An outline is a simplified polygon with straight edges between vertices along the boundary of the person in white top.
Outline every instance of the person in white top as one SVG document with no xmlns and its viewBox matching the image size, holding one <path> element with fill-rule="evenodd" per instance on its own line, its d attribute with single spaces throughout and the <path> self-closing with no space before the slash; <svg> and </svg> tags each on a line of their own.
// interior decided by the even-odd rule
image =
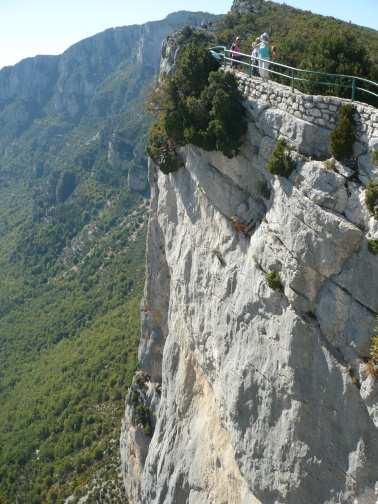
<svg viewBox="0 0 378 504">
<path fill-rule="evenodd" d="M 259 76 L 259 72 L 258 65 L 259 67 L 259 62 L 258 57 L 259 59 L 259 53 L 260 39 L 259 37 L 253 42 L 252 46 L 251 59 L 252 65 L 255 65 L 252 68 L 252 76 Z"/>
</svg>

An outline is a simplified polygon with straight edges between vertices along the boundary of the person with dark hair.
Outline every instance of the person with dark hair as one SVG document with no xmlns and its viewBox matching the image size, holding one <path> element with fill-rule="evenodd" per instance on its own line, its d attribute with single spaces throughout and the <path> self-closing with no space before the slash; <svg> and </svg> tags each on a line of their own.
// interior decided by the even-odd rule
<svg viewBox="0 0 378 504">
<path fill-rule="evenodd" d="M 240 59 L 241 45 L 240 37 L 238 35 L 233 43 L 232 42 L 231 49 L 231 56 L 232 60 L 239 60 Z M 238 63 L 234 61 L 232 61 L 232 62 L 231 66 L 236 68 L 238 65 Z"/>
</svg>

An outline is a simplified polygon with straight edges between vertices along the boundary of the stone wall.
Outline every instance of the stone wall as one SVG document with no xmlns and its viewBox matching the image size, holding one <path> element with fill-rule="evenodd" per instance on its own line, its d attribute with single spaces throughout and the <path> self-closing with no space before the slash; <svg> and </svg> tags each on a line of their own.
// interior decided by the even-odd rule
<svg viewBox="0 0 378 504">
<path fill-rule="evenodd" d="M 291 88 L 272 81 L 267 81 L 260 78 L 251 78 L 243 74 L 238 72 L 237 76 L 239 83 L 240 90 L 247 99 L 258 100 L 261 102 L 266 102 L 270 107 L 274 107 L 290 113 L 296 117 L 327 129 L 333 129 L 336 123 L 338 111 L 342 104 L 351 103 L 350 100 L 327 96 L 315 96 L 303 94 L 296 90 L 292 92 Z M 368 144 L 370 139 L 374 137 L 378 137 L 378 110 L 372 106 L 358 102 L 354 102 L 357 111 L 356 118 L 358 126 L 357 138 L 360 143 L 364 144 Z"/>
</svg>

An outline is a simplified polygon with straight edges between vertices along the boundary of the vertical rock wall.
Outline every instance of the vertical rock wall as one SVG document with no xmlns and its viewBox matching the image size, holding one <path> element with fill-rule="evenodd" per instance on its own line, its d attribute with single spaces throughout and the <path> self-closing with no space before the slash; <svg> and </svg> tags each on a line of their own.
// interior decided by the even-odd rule
<svg viewBox="0 0 378 504">
<path fill-rule="evenodd" d="M 166 177 L 151 164 L 152 203 L 148 237 L 147 275 L 142 324 L 140 367 L 127 401 L 121 444 L 125 483 L 131 504 L 234 504 L 261 503 L 266 504 L 375 503 L 378 497 L 378 384 L 365 365 L 378 311 L 378 257 L 368 252 L 367 239 L 378 238 L 378 223 L 369 213 L 364 202 L 364 180 L 348 167 L 311 159 L 329 157 L 329 129 L 319 125 L 260 97 L 247 102 L 250 128 L 240 156 L 230 160 L 217 153 L 206 153 L 190 145 L 182 151 L 186 167 Z M 289 179 L 273 177 L 264 169 L 278 138 L 282 136 L 297 150 L 297 167 Z M 373 112 L 359 147 L 373 169 L 370 156 L 377 126 Z M 268 286 L 267 273 L 278 272 L 283 289 L 274 290 Z M 248 236 L 235 230 L 235 219 L 248 225 L 252 232 Z"/>
</svg>

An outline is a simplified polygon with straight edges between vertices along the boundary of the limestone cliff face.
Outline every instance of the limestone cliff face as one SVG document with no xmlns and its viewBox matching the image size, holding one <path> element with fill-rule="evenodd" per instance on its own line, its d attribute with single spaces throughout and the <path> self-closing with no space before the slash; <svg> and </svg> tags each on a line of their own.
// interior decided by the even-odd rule
<svg viewBox="0 0 378 504">
<path fill-rule="evenodd" d="M 351 169 L 336 163 L 312 160 L 310 156 L 327 158 L 330 129 L 309 118 L 303 119 L 287 106 L 280 108 L 273 98 L 285 90 L 270 83 L 268 89 L 254 97 L 246 91 L 250 127 L 241 154 L 233 160 L 189 146 L 182 151 L 186 167 L 166 177 L 150 164 L 152 198 L 148 238 L 147 277 L 143 304 L 139 370 L 128 398 L 121 440 L 124 479 L 131 504 L 238 504 L 261 503 L 266 504 L 375 503 L 378 497 L 378 383 L 367 373 L 365 363 L 378 309 L 378 259 L 367 250 L 367 238 L 378 238 L 378 223 L 369 213 L 364 203 L 365 181 L 374 175 L 372 163 L 359 179 Z M 284 136 L 298 152 L 296 169 L 289 179 L 271 176 L 266 170 L 267 161 L 279 136 Z M 370 160 L 369 150 L 378 143 L 376 109 L 360 106 L 359 158 Z M 269 288 L 265 273 L 278 271 L 283 285 L 282 291 Z M 231 220 L 235 218 L 252 226 L 251 237 L 237 232 Z M 329 103 L 329 115 L 341 103 Z M 312 97 L 313 108 L 323 101 Z"/>
</svg>

